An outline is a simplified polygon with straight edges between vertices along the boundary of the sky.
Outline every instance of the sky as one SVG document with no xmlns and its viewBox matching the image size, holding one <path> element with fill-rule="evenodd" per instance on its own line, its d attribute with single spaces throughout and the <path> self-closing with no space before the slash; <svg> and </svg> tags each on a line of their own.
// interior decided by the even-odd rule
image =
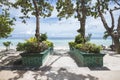
<svg viewBox="0 0 120 80">
<path fill-rule="evenodd" d="M 54 9 L 52 13 L 51 17 L 47 18 L 40 18 L 40 32 L 43 33 L 47 33 L 48 37 L 73 37 L 77 35 L 78 34 L 77 31 L 80 27 L 80 22 L 76 19 L 73 17 L 72 17 L 68 19 L 62 19 L 60 22 L 59 19 L 57 17 L 58 12 L 57 11 L 54 7 Z M 30 15 L 31 17 L 27 22 L 26 24 L 22 23 L 19 19 L 16 21 L 14 26 L 12 26 L 14 29 L 13 33 L 12 31 L 12 36 L 21 35 L 23 36 L 28 35 L 33 35 L 35 34 L 35 30 L 36 24 L 35 17 Z M 103 35 L 105 31 L 105 30 L 100 18 L 95 19 L 91 17 L 87 17 L 86 24 L 86 35 L 90 33 L 92 33 L 92 37 L 103 37 Z M 21 15 L 22 15 L 20 11 L 20 9 L 16 10 L 15 9 L 11 9 L 10 11 L 12 15 L 12 16 L 19 17 Z M 120 11 L 116 11 L 117 12 L 114 12 L 115 22 L 117 25 L 118 16 L 120 15 Z M 104 15 L 109 25 L 112 23 L 110 23 L 111 21 L 110 16 L 108 13 Z"/>
</svg>

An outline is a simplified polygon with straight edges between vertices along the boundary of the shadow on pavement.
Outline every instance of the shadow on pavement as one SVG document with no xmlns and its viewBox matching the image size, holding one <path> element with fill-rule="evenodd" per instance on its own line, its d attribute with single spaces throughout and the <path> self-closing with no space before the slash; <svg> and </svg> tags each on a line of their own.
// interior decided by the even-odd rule
<svg viewBox="0 0 120 80">
<path fill-rule="evenodd" d="M 57 72 L 53 72 L 55 71 L 47 73 L 43 76 L 46 76 L 46 79 L 44 80 L 100 80 L 98 78 L 93 76 L 89 74 L 85 75 L 81 74 L 77 74 L 69 72 L 64 68 L 60 68 Z M 37 76 L 33 77 L 36 79 L 34 80 L 37 80 L 37 77 L 41 75 L 39 74 L 33 74 Z M 42 80 L 42 79 L 41 78 L 41 80 Z"/>
<path fill-rule="evenodd" d="M 110 71 L 110 69 L 106 67 L 102 66 L 104 67 L 90 67 L 88 68 L 92 71 Z"/>
</svg>

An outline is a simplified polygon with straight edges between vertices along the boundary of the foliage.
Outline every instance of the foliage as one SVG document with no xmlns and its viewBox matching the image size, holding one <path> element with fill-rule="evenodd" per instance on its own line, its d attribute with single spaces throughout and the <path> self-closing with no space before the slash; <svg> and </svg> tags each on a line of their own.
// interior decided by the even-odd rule
<svg viewBox="0 0 120 80">
<path fill-rule="evenodd" d="M 72 48 L 75 48 L 80 50 L 81 51 L 89 53 L 100 53 L 101 48 L 102 50 L 101 46 L 98 46 L 94 44 L 90 43 L 88 43 L 89 39 L 90 39 L 91 35 L 88 35 L 88 39 L 89 37 L 88 41 L 87 38 L 85 44 L 84 41 L 83 37 L 79 34 L 79 36 L 78 34 L 75 38 L 75 41 L 73 42 L 69 42 L 69 46 Z"/>
<path fill-rule="evenodd" d="M 89 35 L 85 38 L 85 42 L 86 42 L 90 41 L 92 34 L 87 34 Z"/>
<path fill-rule="evenodd" d="M 14 3 L 16 4 L 13 4 L 13 8 L 14 6 L 17 10 L 20 6 L 21 7 L 20 10 L 21 8 L 21 13 L 23 13 L 23 16 L 20 16 L 21 20 L 22 19 L 24 20 L 21 22 L 26 23 L 26 19 L 29 19 L 31 17 L 27 14 L 30 14 L 36 16 L 38 15 L 44 18 L 47 17 L 51 16 L 51 13 L 53 9 L 53 7 L 49 2 L 51 1 L 47 0 L 41 0 L 43 1 L 39 0 L 36 1 L 37 0 L 35 0 L 18 0 Z M 34 1 L 35 1 L 35 5 L 34 2 Z M 37 12 L 38 10 L 38 14 Z"/>
<path fill-rule="evenodd" d="M 17 46 L 16 50 L 19 51 L 24 51 L 25 49 L 25 43 L 20 43 L 20 41 L 17 45 Z"/>
<path fill-rule="evenodd" d="M 35 29 L 36 33 L 35 31 L 35 36 L 37 39 L 38 40 L 40 36 L 40 31 L 39 26 L 40 20 L 39 22 L 40 17 L 44 17 L 43 18 L 51 16 L 51 12 L 53 11 L 53 7 L 50 3 L 51 0 L 41 0 L 43 1 L 39 0 L 16 0 L 14 4 L 12 6 L 17 9 L 20 8 L 21 9 L 21 13 L 24 13 L 22 14 L 24 15 L 19 17 L 24 21 L 21 22 L 26 23 L 26 19 L 29 19 L 31 17 L 28 15 L 32 14 L 31 15 L 35 16 L 36 20 L 36 31 Z"/>
<path fill-rule="evenodd" d="M 44 43 L 49 47 L 53 47 L 53 43 L 49 41 L 43 41 L 43 43 Z"/>
<path fill-rule="evenodd" d="M 41 43 L 30 42 L 26 42 L 28 43 L 25 43 L 25 52 L 30 53 L 38 53 L 43 51 L 47 49 L 49 47 L 45 46 L 47 45 L 41 42 Z"/>
<path fill-rule="evenodd" d="M 74 47 L 77 49 L 82 49 L 83 45 L 84 44 L 76 44 Z"/>
<path fill-rule="evenodd" d="M 61 19 L 62 18 L 68 18 L 74 15 L 76 19 L 77 17 L 79 22 L 80 20 L 83 16 L 83 12 L 86 12 L 84 13 L 87 17 L 88 16 L 92 14 L 94 15 L 96 13 L 92 13 L 92 9 L 91 11 L 92 7 L 90 7 L 91 3 L 91 0 L 73 0 L 75 1 L 71 0 L 58 0 L 56 4 L 58 6 L 56 8 L 58 12 L 59 12 L 57 16 Z M 84 7 L 85 10 L 83 10 Z"/>
<path fill-rule="evenodd" d="M 27 42 L 31 42 L 29 43 L 33 42 L 37 42 L 37 41 L 36 37 L 32 37 L 27 40 L 25 41 Z"/>
<path fill-rule="evenodd" d="M 3 44 L 6 48 L 6 52 L 9 48 L 11 43 L 10 41 L 6 41 L 8 42 L 3 42 Z"/>
<path fill-rule="evenodd" d="M 65 1 L 61 0 L 58 0 L 57 5 L 57 7 L 56 8 L 59 13 L 57 16 L 58 16 L 61 21 L 61 17 L 62 18 L 66 17 L 67 18 L 71 17 L 74 13 L 73 5 L 71 0 L 63 0 Z"/>
<path fill-rule="evenodd" d="M 80 28 L 76 31 L 79 33 L 83 36 L 83 37 L 85 41 L 85 27 L 87 16 L 97 16 L 97 13 L 92 11 L 93 5 L 92 3 L 91 5 L 92 0 L 58 0 L 56 4 L 58 6 L 56 8 L 59 13 L 57 14 L 59 15 L 57 15 L 60 20 L 62 19 L 60 18 L 64 18 L 68 19 L 70 17 L 75 16 L 73 17 L 77 18 L 78 21 L 80 21 Z"/>
<path fill-rule="evenodd" d="M 104 27 L 106 30 L 105 34 L 104 32 L 104 37 L 102 38 L 106 39 L 109 35 L 111 37 L 115 46 L 115 49 L 117 53 L 120 53 L 120 39 L 119 41 L 120 37 L 120 16 L 118 16 L 118 21 L 117 25 L 115 21 L 116 17 L 114 15 L 114 11 L 119 11 L 120 9 L 120 0 L 106 0 L 100 1 L 102 0 L 97 0 L 97 2 L 96 3 L 93 11 L 96 11 L 99 16 L 100 17 Z M 109 17 L 111 20 L 111 22 L 107 22 L 107 19 L 106 19 L 104 14 L 106 13 L 109 13 Z M 112 6 L 111 4 L 112 1 Z"/>
<path fill-rule="evenodd" d="M 25 51 L 27 53 L 38 53 L 43 51 L 49 47 L 45 44 L 41 42 L 42 43 L 32 42 L 26 42 L 24 43 L 18 43 L 17 48 L 15 48 L 19 51 Z"/>
<path fill-rule="evenodd" d="M 12 2 L 11 4 L 10 0 L 0 0 L 0 38 L 4 38 L 8 37 L 13 30 L 14 29 L 10 26 L 14 25 L 15 18 L 13 16 L 13 19 L 10 15 L 10 12 L 9 11 L 11 7 Z"/>
<path fill-rule="evenodd" d="M 77 49 L 81 49 L 79 50 L 89 53 L 100 53 L 100 51 L 102 48 L 101 47 L 91 43 L 86 43 L 84 44 L 79 44 L 75 45 L 76 50 Z"/>
<path fill-rule="evenodd" d="M 76 36 L 75 39 L 75 43 L 80 44 L 80 43 L 84 43 L 84 39 L 81 34 L 80 34 Z"/>
<path fill-rule="evenodd" d="M 49 41 L 45 40 L 47 41 L 38 42 L 36 37 L 32 37 L 29 39 L 25 41 L 27 42 L 22 43 L 18 43 L 17 46 L 16 50 L 17 49 L 19 51 L 25 51 L 27 53 L 39 53 L 45 50 L 50 47 L 53 47 L 53 43 Z"/>
<path fill-rule="evenodd" d="M 13 28 L 9 27 L 13 25 L 13 20 L 10 19 L 9 16 L 0 15 L 0 38 L 4 38 L 8 37 L 13 30 Z"/>
<path fill-rule="evenodd" d="M 47 36 L 45 32 L 44 34 L 41 34 L 40 37 L 40 42 L 45 41 L 47 40 Z"/>
<path fill-rule="evenodd" d="M 104 33 L 103 39 L 106 39 L 110 36 L 107 31 L 105 32 Z"/>
<path fill-rule="evenodd" d="M 74 42 L 69 42 L 69 46 L 71 47 L 75 47 L 76 43 Z"/>
</svg>

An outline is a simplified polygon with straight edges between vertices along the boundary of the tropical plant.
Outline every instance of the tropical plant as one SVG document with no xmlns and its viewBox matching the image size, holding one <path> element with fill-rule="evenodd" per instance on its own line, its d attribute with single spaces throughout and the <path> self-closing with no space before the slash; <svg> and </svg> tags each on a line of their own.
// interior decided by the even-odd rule
<svg viewBox="0 0 120 80">
<path fill-rule="evenodd" d="M 100 53 L 100 52 L 102 48 L 101 46 L 98 46 L 95 44 L 88 42 L 90 39 L 87 40 L 87 38 L 85 43 L 84 44 L 84 39 L 83 38 L 80 34 L 75 37 L 75 41 L 73 42 L 74 41 L 70 42 L 69 43 L 70 48 L 75 48 L 80 50 L 81 51 L 89 53 Z M 92 35 L 88 35 L 89 39 L 91 36 Z"/>
<path fill-rule="evenodd" d="M 48 40 L 47 39 L 47 34 L 46 33 L 42 34 L 41 32 L 40 40 L 39 38 L 40 42 Z"/>
<path fill-rule="evenodd" d="M 28 42 L 37 42 L 37 41 L 36 37 L 32 37 L 27 40 L 25 41 Z"/>
<path fill-rule="evenodd" d="M 75 47 L 76 43 L 72 41 L 68 43 L 70 47 Z"/>
<path fill-rule="evenodd" d="M 75 39 L 75 43 L 80 44 L 80 43 L 84 43 L 84 38 L 80 35 L 82 34 L 80 34 L 76 36 Z"/>
<path fill-rule="evenodd" d="M 5 42 L 3 42 L 3 44 L 6 48 L 6 52 L 7 51 L 11 48 L 10 47 L 11 42 L 9 41 Z"/>
<path fill-rule="evenodd" d="M 81 44 L 83 43 L 79 44 L 77 44 L 73 47 L 80 50 L 81 51 L 89 53 L 100 53 L 101 49 L 102 49 L 101 46 L 97 46 L 97 45 L 90 43 Z"/>
<path fill-rule="evenodd" d="M 25 49 L 25 43 L 20 43 L 20 41 L 17 45 L 17 46 L 16 50 L 19 51 L 24 51 Z"/>
<path fill-rule="evenodd" d="M 45 40 L 47 41 L 43 41 L 43 43 L 44 43 L 49 47 L 53 47 L 53 43 L 49 41 Z"/>
<path fill-rule="evenodd" d="M 16 47 L 17 51 L 23 51 L 27 53 L 38 53 L 43 51 L 49 48 L 49 47 L 53 47 L 53 43 L 49 41 L 48 41 L 45 39 L 41 42 L 39 44 L 36 37 L 32 37 L 27 40 L 25 41 L 27 42 L 22 43 L 18 43 L 17 45 L 17 49 Z M 46 36 L 47 38 L 47 35 Z"/>
</svg>

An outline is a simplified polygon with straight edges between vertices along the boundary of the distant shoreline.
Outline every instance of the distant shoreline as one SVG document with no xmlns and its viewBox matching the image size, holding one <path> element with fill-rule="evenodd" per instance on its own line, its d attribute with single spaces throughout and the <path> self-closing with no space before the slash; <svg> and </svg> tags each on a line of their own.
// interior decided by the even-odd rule
<svg viewBox="0 0 120 80">
<path fill-rule="evenodd" d="M 60 39 L 74 39 L 76 37 L 48 37 L 48 39 L 57 39 L 55 40 Z M 14 37 L 2 38 L 3 39 L 28 39 L 33 36 L 28 36 L 30 37 Z M 91 37 L 91 39 L 104 39 L 101 37 Z M 110 37 L 106 39 L 112 39 Z"/>
<path fill-rule="evenodd" d="M 54 43 L 54 46 L 57 47 L 65 47 L 63 46 L 68 47 L 68 42 L 73 41 L 75 40 L 72 38 L 62 38 L 64 37 L 60 38 L 56 37 L 58 38 L 49 38 L 47 39 Z M 90 42 L 91 42 L 98 45 L 109 46 L 112 44 L 112 40 L 110 39 L 105 40 L 100 38 L 94 38 L 96 39 L 92 38 Z M 12 38 L 9 38 L 5 39 L 0 39 L 0 47 L 4 47 L 3 44 L 3 42 L 10 41 L 11 41 L 13 45 L 10 46 L 17 47 L 15 46 L 19 43 L 17 42 L 25 42 L 26 39 L 22 39 L 21 38 L 19 39 L 18 39 L 14 38 L 16 39 Z"/>
</svg>

